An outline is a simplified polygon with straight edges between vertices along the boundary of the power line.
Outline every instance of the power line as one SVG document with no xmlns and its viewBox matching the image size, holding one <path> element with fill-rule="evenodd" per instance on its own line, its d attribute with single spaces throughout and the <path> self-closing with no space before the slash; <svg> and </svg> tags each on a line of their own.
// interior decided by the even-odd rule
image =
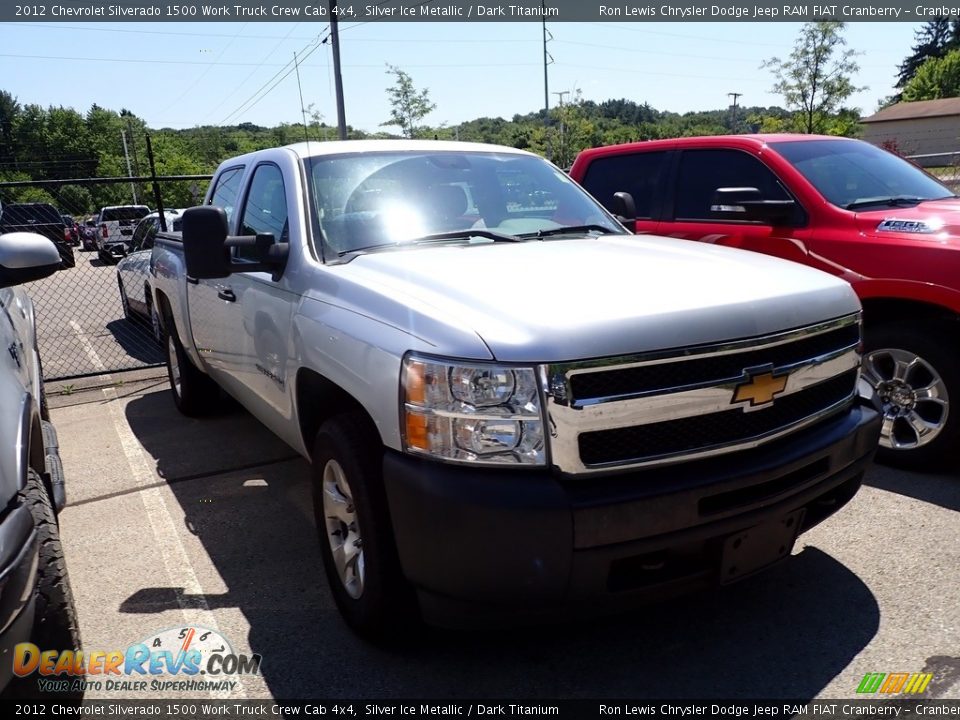
<svg viewBox="0 0 960 720">
<path fill-rule="evenodd" d="M 183 90 L 179 96 L 160 112 L 161 117 L 165 113 L 172 107 L 180 102 L 209 72 L 212 67 L 218 64 L 220 59 L 226 51 L 243 32 L 249 23 L 245 23 L 241 28 L 221 50 L 213 62 L 209 64 L 203 72 L 195 78 L 193 82 Z"/>
<path fill-rule="evenodd" d="M 256 68 L 249 73 L 237 86 L 221 99 L 218 105 L 223 103 L 235 94 L 241 87 L 245 86 L 247 82 L 257 71 L 260 67 L 264 67 L 267 60 L 274 55 L 287 39 L 299 25 L 299 23 L 295 23 L 288 32 L 259 63 Z M 201 119 L 205 120 L 213 114 L 213 108 Z"/>
<path fill-rule="evenodd" d="M 269 80 L 265 83 L 252 95 L 232 112 L 222 119 L 219 124 L 226 124 L 226 122 L 241 112 L 250 110 L 254 107 L 287 77 L 295 71 L 296 67 L 293 61 L 290 61 Z M 305 52 L 303 59 L 305 60 L 310 57 L 317 48 L 321 47 L 326 38 L 321 39 L 317 35 L 317 42 Z M 271 82 L 287 68 L 290 68 L 281 76 L 268 88 L 265 87 Z"/>
<path fill-rule="evenodd" d="M 228 33 L 196 33 L 169 31 L 95 27 L 83 26 L 83 32 L 98 32 L 189 37 L 200 39 L 217 38 L 230 38 L 235 37 Z M 403 39 L 381 38 L 358 38 L 352 42 L 407 44 L 411 42 L 421 43 L 452 44 L 477 43 L 489 45 L 491 40 L 487 38 L 435 38 L 413 39 L 405 37 Z M 0 26 L 13 26 L 17 28 L 34 28 L 67 30 L 73 32 L 77 32 L 77 27 L 53 24 L 25 23 L 0 23 Z M 251 41 L 274 40 L 310 40 L 315 36 L 275 35 L 266 35 L 258 31 L 255 35 L 247 36 L 246 39 Z M 513 38 L 501 39 L 497 38 L 496 43 L 525 43 L 529 41 L 522 38 Z M 341 28 L 341 32 L 368 24 L 374 21 L 359 21 L 353 24 Z"/>
</svg>

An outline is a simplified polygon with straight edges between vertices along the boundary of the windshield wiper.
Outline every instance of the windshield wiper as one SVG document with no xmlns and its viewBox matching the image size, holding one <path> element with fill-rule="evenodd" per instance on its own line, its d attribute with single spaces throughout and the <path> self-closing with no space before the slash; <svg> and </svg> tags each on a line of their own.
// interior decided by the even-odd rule
<svg viewBox="0 0 960 720">
<path fill-rule="evenodd" d="M 909 207 L 930 199 L 916 196 L 900 195 L 898 196 L 885 196 L 861 199 L 846 204 L 844 208 L 850 210 L 873 205 L 885 205 L 897 207 Z"/>
<path fill-rule="evenodd" d="M 392 243 L 381 243 L 339 252 L 337 256 L 342 257 L 349 254 L 372 251 L 389 248 L 394 249 L 406 246 L 448 240 L 454 240 L 467 239 L 473 237 L 481 237 L 497 242 L 521 242 L 521 236 L 517 236 L 482 228 L 476 228 L 431 234 Z"/>
<path fill-rule="evenodd" d="M 606 226 L 595 224 L 584 224 L 586 225 L 565 226 L 549 229 L 542 229 L 535 232 L 519 234 L 518 238 L 545 237 L 566 234 L 571 234 L 584 233 L 592 231 L 597 231 L 603 234 L 622 234 L 617 231 Z"/>
</svg>

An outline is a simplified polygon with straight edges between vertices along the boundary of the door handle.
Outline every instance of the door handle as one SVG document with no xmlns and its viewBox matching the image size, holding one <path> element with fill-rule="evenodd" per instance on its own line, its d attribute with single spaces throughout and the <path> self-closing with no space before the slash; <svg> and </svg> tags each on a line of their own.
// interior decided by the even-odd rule
<svg viewBox="0 0 960 720">
<path fill-rule="evenodd" d="M 223 288 L 218 291 L 218 297 L 223 300 L 230 302 L 236 302 L 236 296 L 232 289 L 228 288 Z"/>
</svg>

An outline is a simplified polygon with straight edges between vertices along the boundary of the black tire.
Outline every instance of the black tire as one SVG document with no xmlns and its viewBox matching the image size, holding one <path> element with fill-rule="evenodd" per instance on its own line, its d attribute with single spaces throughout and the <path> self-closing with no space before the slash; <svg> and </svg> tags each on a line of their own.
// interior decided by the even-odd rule
<svg viewBox="0 0 960 720">
<path fill-rule="evenodd" d="M 132 321 L 133 319 L 124 285 L 122 279 L 118 278 L 118 284 L 121 300 L 122 309 L 124 317 L 127 321 Z"/>
<path fill-rule="evenodd" d="M 148 290 L 146 296 L 146 308 L 147 316 L 150 326 L 151 333 L 156 343 L 162 347 L 164 342 L 162 330 L 158 315 L 154 312 L 153 303 Z"/>
<path fill-rule="evenodd" d="M 178 410 L 183 414 L 190 417 L 199 417 L 211 413 L 219 404 L 219 388 L 215 382 L 193 364 L 182 345 L 172 321 L 168 318 L 168 327 L 169 331 L 166 335 L 166 349 L 168 378 L 174 402 Z M 175 373 L 179 374 L 179 384 L 175 378 Z M 173 365 L 176 361 L 176 371 Z"/>
<path fill-rule="evenodd" d="M 27 483 L 18 498 L 31 511 L 37 531 L 39 554 L 37 582 L 34 592 L 35 600 L 35 614 L 30 641 L 42 649 L 80 650 L 81 642 L 75 604 L 64 558 L 57 519 L 51 500 L 39 475 L 31 469 L 28 473 Z M 44 693 L 40 691 L 35 674 L 24 678 L 15 678 L 4 692 L 5 697 L 70 700 L 83 698 L 83 690 L 75 690 Z"/>
<path fill-rule="evenodd" d="M 313 448 L 313 489 L 314 509 L 324 566 L 333 597 L 345 621 L 360 636 L 375 642 L 393 641 L 407 636 L 420 625 L 415 593 L 401 572 L 382 477 L 383 448 L 369 422 L 361 412 L 352 412 L 334 417 L 323 424 L 317 434 Z M 338 537 L 337 532 L 329 533 L 324 505 L 325 472 L 332 462 L 341 468 L 349 486 L 347 495 L 353 502 L 346 507 L 353 511 L 362 543 L 362 586 L 358 595 L 356 585 L 350 592 L 338 572 L 330 537 Z"/>
<path fill-rule="evenodd" d="M 864 339 L 864 377 L 873 387 L 884 409 L 885 423 L 877 458 L 883 463 L 912 470 L 932 470 L 956 465 L 960 455 L 960 351 L 954 330 L 945 324 L 916 322 L 890 322 L 866 327 Z M 902 358 L 916 357 L 922 359 L 906 375 L 905 394 L 896 393 L 896 385 L 875 382 L 879 378 L 885 380 L 893 376 L 895 354 Z M 915 410 L 925 421 L 939 427 L 932 438 L 921 443 L 904 416 L 897 415 Z M 945 407 L 934 401 L 916 400 L 910 393 L 922 388 L 932 386 L 936 376 L 941 380 L 937 394 L 946 401 Z"/>
</svg>

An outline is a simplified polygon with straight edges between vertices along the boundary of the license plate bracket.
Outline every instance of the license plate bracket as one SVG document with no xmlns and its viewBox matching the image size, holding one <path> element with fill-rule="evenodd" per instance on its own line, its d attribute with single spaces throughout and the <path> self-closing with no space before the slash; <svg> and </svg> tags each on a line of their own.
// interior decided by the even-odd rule
<svg viewBox="0 0 960 720">
<path fill-rule="evenodd" d="M 790 513 L 777 520 L 760 524 L 733 534 L 724 541 L 721 563 L 721 582 L 725 584 L 741 580 L 789 556 L 796 540 L 805 514 L 805 509 L 801 508 Z"/>
</svg>

